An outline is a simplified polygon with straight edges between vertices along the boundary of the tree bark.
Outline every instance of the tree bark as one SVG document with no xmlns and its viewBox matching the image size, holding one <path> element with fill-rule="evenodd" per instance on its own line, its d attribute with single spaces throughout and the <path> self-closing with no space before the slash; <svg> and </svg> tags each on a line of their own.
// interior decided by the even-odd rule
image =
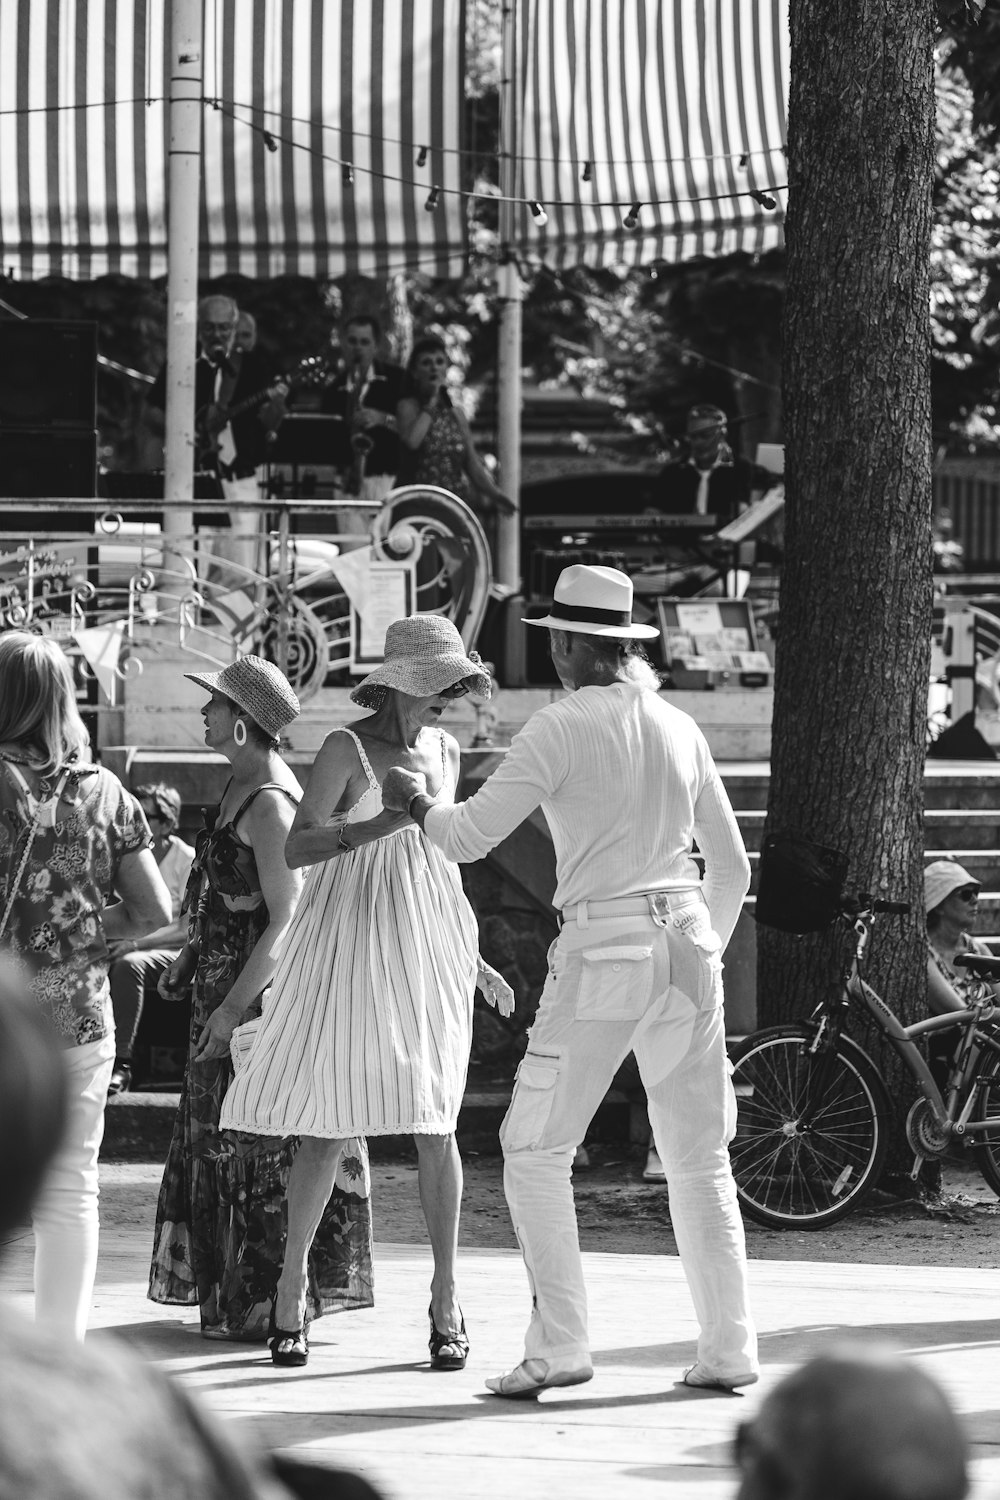
<svg viewBox="0 0 1000 1500">
<path fill-rule="evenodd" d="M 883 918 L 872 946 L 871 980 L 903 1018 L 912 1020 L 927 1009 L 921 874 L 924 754 L 932 603 L 929 274 L 934 106 L 932 0 L 792 0 L 787 287 L 783 335 L 786 477 L 785 558 L 781 587 L 767 831 L 792 831 L 845 850 L 850 857 L 849 887 L 914 903 L 910 918 Z M 798 938 L 759 928 L 758 1017 L 760 1025 L 806 1016 L 828 985 L 836 983 L 844 956 L 844 932 Z"/>
</svg>

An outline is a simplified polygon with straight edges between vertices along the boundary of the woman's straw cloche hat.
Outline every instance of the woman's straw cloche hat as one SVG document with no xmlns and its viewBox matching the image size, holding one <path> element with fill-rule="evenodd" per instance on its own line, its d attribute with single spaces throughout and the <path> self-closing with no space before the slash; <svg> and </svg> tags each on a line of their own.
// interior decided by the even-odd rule
<svg viewBox="0 0 1000 1500">
<path fill-rule="evenodd" d="M 398 620 L 389 625 L 386 633 L 383 663 L 364 678 L 350 694 L 352 700 L 364 707 L 379 708 L 388 687 L 417 698 L 431 696 L 461 681 L 471 679 L 468 690 L 486 699 L 491 694 L 491 679 L 476 651 L 466 652 L 460 633 L 451 621 L 439 615 L 423 613 Z"/>
<path fill-rule="evenodd" d="M 185 677 L 210 691 L 217 691 L 229 698 L 272 738 L 279 739 L 281 732 L 298 716 L 300 709 L 299 700 L 286 678 L 274 664 L 257 655 L 245 655 L 220 671 L 212 673 L 184 673 Z"/>
</svg>

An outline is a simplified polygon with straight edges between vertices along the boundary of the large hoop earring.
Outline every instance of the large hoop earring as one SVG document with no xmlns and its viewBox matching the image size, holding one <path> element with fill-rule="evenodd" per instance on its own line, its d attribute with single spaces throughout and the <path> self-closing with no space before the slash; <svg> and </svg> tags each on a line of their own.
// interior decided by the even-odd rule
<svg viewBox="0 0 1000 1500">
<path fill-rule="evenodd" d="M 242 747 L 246 744 L 247 738 L 247 727 L 245 721 L 241 718 L 236 718 L 233 728 L 233 739 L 237 747 Z"/>
</svg>

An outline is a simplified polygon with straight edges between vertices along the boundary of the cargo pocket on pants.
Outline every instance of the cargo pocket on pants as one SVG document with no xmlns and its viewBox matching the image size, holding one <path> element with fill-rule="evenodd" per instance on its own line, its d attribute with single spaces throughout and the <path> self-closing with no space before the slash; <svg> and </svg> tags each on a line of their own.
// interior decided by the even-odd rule
<svg viewBox="0 0 1000 1500">
<path fill-rule="evenodd" d="M 518 1152 L 536 1149 L 550 1117 L 553 1106 L 555 1085 L 558 1077 L 561 1056 L 534 1056 L 528 1051 L 518 1067 L 512 1100 L 500 1130 L 500 1143 L 505 1152 Z"/>
<path fill-rule="evenodd" d="M 582 967 L 576 1013 L 577 1019 L 604 1021 L 635 1020 L 642 1016 L 648 1005 L 653 983 L 652 946 L 632 946 L 605 947 L 582 951 Z"/>
<path fill-rule="evenodd" d="M 703 1010 L 722 1008 L 724 1002 L 723 983 L 723 964 L 720 938 L 713 930 L 709 929 L 692 937 L 691 941 L 698 950 L 699 968 L 699 1008 Z"/>
</svg>

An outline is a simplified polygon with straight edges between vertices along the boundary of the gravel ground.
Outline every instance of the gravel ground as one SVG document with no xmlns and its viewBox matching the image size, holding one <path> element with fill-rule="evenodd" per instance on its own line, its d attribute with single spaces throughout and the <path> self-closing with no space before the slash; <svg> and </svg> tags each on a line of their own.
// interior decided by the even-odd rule
<svg viewBox="0 0 1000 1500">
<path fill-rule="evenodd" d="M 876 1195 L 866 1206 L 825 1231 L 774 1231 L 747 1222 L 748 1253 L 752 1259 L 994 1268 L 1000 1265 L 1000 1202 L 972 1170 L 949 1166 L 945 1168 L 941 1202 L 933 1206 Z M 639 1254 L 676 1253 L 664 1186 L 642 1182 L 644 1151 L 623 1145 L 589 1148 L 590 1166 L 574 1173 L 581 1244 L 585 1250 Z M 478 1248 L 516 1248 L 502 1189 L 502 1162 L 497 1156 L 466 1153 L 461 1242 Z M 415 1158 L 410 1153 L 393 1160 L 379 1160 L 372 1164 L 375 1240 L 398 1243 L 424 1242 L 426 1233 L 418 1201 Z M 149 1228 L 151 1235 L 161 1171 L 161 1163 L 102 1163 L 102 1221 L 107 1228 Z"/>
</svg>

